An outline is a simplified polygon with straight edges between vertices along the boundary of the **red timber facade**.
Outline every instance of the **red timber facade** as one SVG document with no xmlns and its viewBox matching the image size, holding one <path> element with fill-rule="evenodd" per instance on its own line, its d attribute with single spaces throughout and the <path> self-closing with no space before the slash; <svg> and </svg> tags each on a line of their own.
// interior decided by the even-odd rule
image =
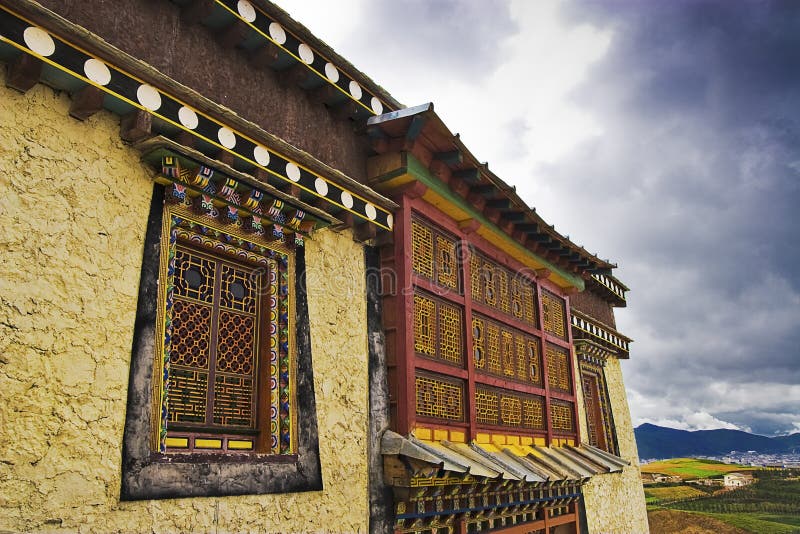
<svg viewBox="0 0 800 534">
<path fill-rule="evenodd" d="M 629 463 L 614 455 L 612 421 L 602 370 L 591 374 L 598 362 L 587 355 L 586 367 L 577 365 L 574 336 L 579 333 L 570 298 L 585 288 L 594 271 L 609 271 L 613 267 L 556 233 L 516 196 L 515 191 L 477 162 L 459 140 L 449 132 L 429 104 L 376 117 L 367 122 L 375 156 L 368 163 L 370 184 L 396 203 L 393 238 L 379 242 L 386 358 L 389 429 L 382 436 L 385 482 L 393 491 L 394 532 L 581 532 L 582 486 L 594 475 L 620 471 Z M 588 436 L 581 436 L 580 414 L 589 413 Z M 587 397 L 578 395 L 583 384 L 594 386 Z"/>
</svg>

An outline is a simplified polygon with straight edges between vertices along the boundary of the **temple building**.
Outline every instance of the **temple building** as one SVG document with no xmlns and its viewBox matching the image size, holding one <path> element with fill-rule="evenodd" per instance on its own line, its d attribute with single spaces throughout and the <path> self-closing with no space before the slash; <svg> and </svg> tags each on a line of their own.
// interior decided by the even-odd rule
<svg viewBox="0 0 800 534">
<path fill-rule="evenodd" d="M 278 7 L 265 0 L 0 0 L 0 60 L 6 73 L 0 93 L 0 431 L 0 531 L 31 531 L 521 533 L 647 532 L 638 458 L 619 362 L 628 358 L 631 340 L 615 328 L 614 308 L 625 306 L 627 288 L 614 274 L 615 266 L 561 235 L 472 154 L 428 104 L 407 108 Z"/>
</svg>

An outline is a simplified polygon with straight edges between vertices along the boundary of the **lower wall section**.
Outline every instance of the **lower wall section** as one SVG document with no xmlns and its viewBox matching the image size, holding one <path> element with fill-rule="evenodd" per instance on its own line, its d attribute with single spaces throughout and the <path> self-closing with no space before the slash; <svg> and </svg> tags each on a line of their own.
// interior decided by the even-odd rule
<svg viewBox="0 0 800 534">
<path fill-rule="evenodd" d="M 126 502 L 119 502 L 123 432 L 131 348 L 144 235 L 152 187 L 150 171 L 141 165 L 138 154 L 118 140 L 119 119 L 103 112 L 82 123 L 68 117 L 69 98 L 39 85 L 24 95 L 0 86 L 0 351 L 0 507 L 0 531 L 172 532 L 245 531 L 367 531 L 367 356 L 363 250 L 348 234 L 322 230 L 306 243 L 307 287 L 323 484 L 323 491 L 289 494 Z"/>
</svg>

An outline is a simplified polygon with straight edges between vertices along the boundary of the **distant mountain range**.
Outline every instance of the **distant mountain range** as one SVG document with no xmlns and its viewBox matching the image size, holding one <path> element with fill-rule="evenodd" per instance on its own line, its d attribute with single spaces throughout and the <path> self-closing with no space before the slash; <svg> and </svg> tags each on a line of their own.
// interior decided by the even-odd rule
<svg viewBox="0 0 800 534">
<path fill-rule="evenodd" d="M 800 454 L 800 433 L 770 438 L 741 431 L 724 429 L 693 431 L 678 430 L 645 423 L 634 429 L 640 458 L 653 458 L 662 459 L 700 455 L 705 456 L 721 456 L 733 451 L 755 451 L 762 454 L 791 453 Z"/>
</svg>

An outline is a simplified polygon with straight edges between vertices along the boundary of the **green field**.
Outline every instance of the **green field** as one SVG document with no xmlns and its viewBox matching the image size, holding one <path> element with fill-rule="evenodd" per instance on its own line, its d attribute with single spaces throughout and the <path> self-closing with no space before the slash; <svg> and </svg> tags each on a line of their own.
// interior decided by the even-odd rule
<svg viewBox="0 0 800 534">
<path fill-rule="evenodd" d="M 642 473 L 654 473 L 680 476 L 683 480 L 690 479 L 716 477 L 722 476 L 727 473 L 734 472 L 740 472 L 754 469 L 752 467 L 730 464 L 709 460 L 690 458 L 678 458 L 649 463 L 641 466 Z"/>
<path fill-rule="evenodd" d="M 753 473 L 757 480 L 754 484 L 734 490 L 693 498 L 683 501 L 669 501 L 668 496 L 683 494 L 683 486 L 647 488 L 646 493 L 649 510 L 666 509 L 685 511 L 715 518 L 747 531 L 767 534 L 800 533 L 800 479 L 797 472 L 781 471 L 764 471 L 758 470 Z M 676 490 L 672 493 L 658 490 Z"/>
<path fill-rule="evenodd" d="M 657 504 L 706 496 L 707 492 L 694 487 L 683 485 L 676 486 L 654 487 L 645 487 L 645 495 L 647 504 Z"/>
</svg>

